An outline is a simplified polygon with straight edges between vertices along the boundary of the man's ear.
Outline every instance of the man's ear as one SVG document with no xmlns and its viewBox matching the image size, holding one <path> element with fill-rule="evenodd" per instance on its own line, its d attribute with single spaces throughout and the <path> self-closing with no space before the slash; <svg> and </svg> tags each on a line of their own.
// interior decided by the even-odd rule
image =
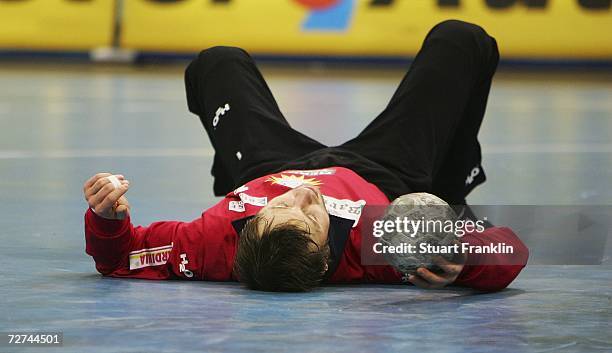
<svg viewBox="0 0 612 353">
<path fill-rule="evenodd" d="M 325 265 L 323 273 L 326 273 L 328 271 L 329 267 L 327 263 L 325 263 Z"/>
</svg>

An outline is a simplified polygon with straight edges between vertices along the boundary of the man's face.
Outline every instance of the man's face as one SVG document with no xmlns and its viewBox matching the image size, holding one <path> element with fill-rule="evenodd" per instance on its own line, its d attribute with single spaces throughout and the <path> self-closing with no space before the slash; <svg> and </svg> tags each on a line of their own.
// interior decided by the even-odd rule
<svg viewBox="0 0 612 353">
<path fill-rule="evenodd" d="M 264 207 L 257 213 L 272 227 L 289 222 L 299 226 L 308 231 L 312 240 L 321 247 L 326 243 L 328 235 L 329 225 L 329 216 L 325 207 L 323 198 L 318 187 L 308 186 L 302 185 L 274 198 Z"/>
</svg>

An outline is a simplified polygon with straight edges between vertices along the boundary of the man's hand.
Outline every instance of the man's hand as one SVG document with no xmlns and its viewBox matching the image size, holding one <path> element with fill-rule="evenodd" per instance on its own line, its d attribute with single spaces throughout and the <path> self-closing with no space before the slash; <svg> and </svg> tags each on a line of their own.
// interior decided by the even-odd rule
<svg viewBox="0 0 612 353">
<path fill-rule="evenodd" d="M 85 182 L 83 190 L 85 198 L 90 208 L 98 215 L 104 218 L 111 219 L 125 219 L 129 213 L 130 207 L 127 198 L 123 195 L 129 190 L 129 181 L 125 179 L 123 175 L 115 175 L 122 185 L 116 189 L 107 177 L 113 175 L 109 173 L 98 173 Z"/>
<path fill-rule="evenodd" d="M 462 271 L 467 257 L 465 254 L 460 254 L 451 262 L 439 256 L 434 259 L 434 263 L 443 271 L 440 273 L 435 273 L 424 267 L 418 268 L 416 274 L 409 275 L 408 280 L 415 285 L 422 288 L 431 289 L 437 289 L 442 288 L 454 282 Z"/>
</svg>

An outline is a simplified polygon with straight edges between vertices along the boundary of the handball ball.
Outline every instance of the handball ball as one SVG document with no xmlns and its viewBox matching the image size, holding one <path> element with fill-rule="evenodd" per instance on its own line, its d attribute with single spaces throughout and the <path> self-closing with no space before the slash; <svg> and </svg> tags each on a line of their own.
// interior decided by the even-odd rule
<svg viewBox="0 0 612 353">
<path fill-rule="evenodd" d="M 381 238 L 382 245 L 399 246 L 406 250 L 408 244 L 413 246 L 414 252 L 394 253 L 384 253 L 385 260 L 400 272 L 404 274 L 414 274 L 419 267 L 424 267 L 435 271 L 439 270 L 432 260 L 436 256 L 441 256 L 450 261 L 456 254 L 438 254 L 431 251 L 421 251 L 423 243 L 433 246 L 446 246 L 454 244 L 457 238 L 453 232 L 444 232 L 444 224 L 456 221 L 457 217 L 454 211 L 446 202 L 434 195 L 426 193 L 412 193 L 399 196 L 387 208 L 382 220 L 397 222 L 398 217 L 401 223 L 393 232 L 385 232 Z M 408 227 L 404 227 L 404 219 L 409 220 Z"/>
</svg>

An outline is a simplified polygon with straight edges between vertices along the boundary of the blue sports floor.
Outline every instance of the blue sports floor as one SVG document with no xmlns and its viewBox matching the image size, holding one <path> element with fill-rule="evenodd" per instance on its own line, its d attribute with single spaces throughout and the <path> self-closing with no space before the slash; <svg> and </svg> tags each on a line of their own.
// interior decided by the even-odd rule
<svg viewBox="0 0 612 353">
<path fill-rule="evenodd" d="M 197 118 L 187 113 L 181 67 L 146 68 L 67 65 L 24 65 L 3 62 L 0 77 L 0 332 L 45 331 L 64 332 L 64 346 L 53 348 L 0 346 L 0 352 L 26 351 L 101 352 L 501 352 L 612 352 L 612 253 L 609 241 L 602 266 L 528 266 L 510 288 L 499 293 L 481 294 L 459 289 L 428 291 L 405 286 L 330 286 L 306 294 L 273 294 L 248 291 L 233 283 L 159 282 L 102 278 L 84 251 L 83 216 L 86 206 L 82 194 L 82 182 L 97 172 L 108 171 L 124 174 L 131 181 L 130 198 L 133 222 L 143 224 L 166 219 L 190 220 L 215 203 L 209 171 L 212 161 L 212 149 Z M 542 73 L 535 74 L 502 72 L 495 79 L 481 136 L 488 181 L 467 199 L 471 204 L 612 205 L 612 73 Z M 337 144 L 356 135 L 386 104 L 404 73 L 399 70 L 334 70 L 317 67 L 300 68 L 265 67 L 263 71 L 284 113 L 294 127 L 328 144 Z"/>
</svg>

